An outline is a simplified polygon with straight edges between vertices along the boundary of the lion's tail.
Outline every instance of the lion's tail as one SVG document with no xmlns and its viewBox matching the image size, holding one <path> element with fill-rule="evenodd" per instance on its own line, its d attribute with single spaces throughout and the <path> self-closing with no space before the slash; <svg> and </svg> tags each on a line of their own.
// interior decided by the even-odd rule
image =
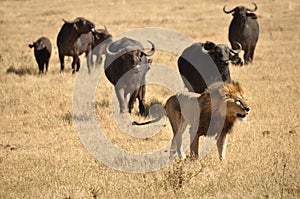
<svg viewBox="0 0 300 199">
<path fill-rule="evenodd" d="M 140 125 L 145 125 L 157 122 L 161 120 L 165 115 L 166 117 L 166 113 L 164 108 L 164 111 L 161 111 L 158 117 L 152 120 L 144 122 L 138 123 L 140 122 L 134 121 L 133 120 L 132 125 L 137 125 L 142 126 Z"/>
</svg>

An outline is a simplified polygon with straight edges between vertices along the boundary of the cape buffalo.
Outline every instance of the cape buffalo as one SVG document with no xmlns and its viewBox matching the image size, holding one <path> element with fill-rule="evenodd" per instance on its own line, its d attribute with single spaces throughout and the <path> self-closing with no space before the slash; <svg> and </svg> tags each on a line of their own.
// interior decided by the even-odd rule
<svg viewBox="0 0 300 199">
<path fill-rule="evenodd" d="M 182 76 L 183 81 L 188 90 L 192 92 L 201 93 L 211 84 L 218 81 L 231 81 L 230 73 L 229 68 L 229 61 L 241 64 L 241 61 L 238 54 L 241 50 L 241 45 L 237 44 L 240 48 L 236 50 L 230 49 L 227 45 L 221 44 L 216 44 L 212 42 L 207 41 L 206 43 L 195 43 L 185 49 L 181 55 L 178 60 L 178 65 L 179 71 Z"/>
<path fill-rule="evenodd" d="M 75 19 L 75 20 L 71 22 L 63 21 L 65 22 L 60 31 L 57 37 L 57 42 L 59 57 L 61 65 L 61 71 L 65 70 L 64 69 L 64 56 L 72 56 L 73 60 L 72 65 L 73 73 L 75 73 L 75 64 L 76 66 L 76 72 L 78 72 L 80 68 L 80 62 L 79 55 L 85 53 L 87 57 L 87 61 L 88 71 L 90 74 L 91 57 L 90 53 L 92 49 L 93 40 L 93 36 L 91 32 L 94 29 L 95 25 L 91 22 L 81 17 Z"/>
<path fill-rule="evenodd" d="M 133 107 L 134 102 L 138 97 L 139 103 L 139 114 L 145 114 L 145 76 L 150 67 L 152 60 L 146 57 L 151 56 L 155 53 L 155 46 L 151 41 L 147 41 L 153 46 L 149 52 L 145 52 L 142 44 L 138 41 L 125 37 L 121 39 L 111 43 L 107 45 L 106 50 L 105 68 L 105 72 L 106 76 L 110 82 L 114 85 L 116 94 L 119 102 L 120 112 L 123 113 L 126 111 L 127 95 L 130 94 L 130 98 L 128 104 L 128 110 L 130 114 Z"/>
<path fill-rule="evenodd" d="M 40 74 L 44 72 L 44 66 L 46 69 L 46 73 L 48 70 L 49 60 L 51 55 L 52 47 L 51 43 L 49 39 L 45 37 L 40 37 L 36 42 L 32 42 L 34 43 L 28 45 L 30 49 L 31 48 L 34 48 L 34 52 L 35 58 L 39 68 L 39 74 Z"/>
<path fill-rule="evenodd" d="M 257 4 L 253 3 L 255 7 L 253 8 L 255 9 L 250 9 L 243 6 L 239 6 L 229 11 L 226 11 L 226 6 L 223 7 L 223 11 L 227 14 L 234 12 L 233 13 L 233 18 L 230 25 L 229 30 L 229 40 L 231 44 L 233 49 L 236 49 L 236 44 L 233 42 L 239 42 L 242 46 L 243 51 L 244 49 L 244 60 L 245 64 L 251 63 L 253 61 L 254 51 L 258 40 L 259 32 L 259 26 L 257 21 L 257 17 L 254 13 L 257 9 Z"/>
<path fill-rule="evenodd" d="M 92 55 L 95 55 L 96 57 L 96 64 L 100 65 L 102 62 L 102 55 L 106 54 L 105 53 L 105 49 L 108 43 L 112 42 L 112 38 L 111 40 L 112 35 L 108 32 L 106 26 L 105 29 L 97 29 L 93 31 L 94 41 L 92 47 Z M 94 65 L 94 63 L 91 64 Z M 93 58 L 92 61 L 93 63 Z"/>
</svg>

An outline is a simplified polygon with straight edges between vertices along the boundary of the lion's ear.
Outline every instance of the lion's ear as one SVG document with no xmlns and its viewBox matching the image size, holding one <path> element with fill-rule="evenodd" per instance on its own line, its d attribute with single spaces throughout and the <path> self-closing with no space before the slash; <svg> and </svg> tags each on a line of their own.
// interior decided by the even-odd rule
<svg viewBox="0 0 300 199">
<path fill-rule="evenodd" d="M 209 89 L 207 87 L 203 92 L 203 94 L 209 94 Z"/>
<path fill-rule="evenodd" d="M 243 87 L 239 85 L 238 90 L 242 95 L 244 92 L 244 91 Z"/>
<path fill-rule="evenodd" d="M 240 84 L 239 82 L 235 81 L 233 81 L 233 84 L 236 90 L 237 91 L 243 94 L 244 92 L 243 88 Z"/>
</svg>

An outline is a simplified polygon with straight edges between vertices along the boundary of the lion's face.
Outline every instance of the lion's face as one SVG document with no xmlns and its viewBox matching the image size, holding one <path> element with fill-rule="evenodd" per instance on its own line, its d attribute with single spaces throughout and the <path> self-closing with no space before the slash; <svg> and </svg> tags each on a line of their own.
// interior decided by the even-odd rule
<svg viewBox="0 0 300 199">
<path fill-rule="evenodd" d="M 243 95 L 243 91 L 239 84 L 231 84 L 229 87 L 227 86 L 226 98 L 227 108 L 226 113 L 227 118 L 234 120 L 236 119 L 245 120 L 247 116 L 250 111 L 250 108 L 247 103 L 246 100 Z"/>
<path fill-rule="evenodd" d="M 243 120 L 246 119 L 247 116 L 250 111 L 250 107 L 247 104 L 245 100 L 242 96 L 235 95 L 228 99 L 227 104 L 227 117 L 236 118 Z"/>
</svg>

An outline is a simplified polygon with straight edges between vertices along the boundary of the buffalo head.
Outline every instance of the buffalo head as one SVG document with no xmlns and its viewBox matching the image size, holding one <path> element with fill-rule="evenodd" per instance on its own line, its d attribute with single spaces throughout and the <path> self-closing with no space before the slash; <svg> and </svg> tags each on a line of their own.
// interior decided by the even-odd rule
<svg viewBox="0 0 300 199">
<path fill-rule="evenodd" d="M 242 50 L 242 46 L 237 41 L 236 43 L 238 47 L 238 49 L 236 50 L 230 49 L 227 45 L 223 44 L 218 44 L 218 45 L 212 42 L 207 41 L 207 42 L 202 45 L 202 51 L 205 53 L 209 54 L 214 62 L 218 67 L 219 68 L 224 68 L 229 65 L 229 61 L 231 61 L 234 63 L 238 62 L 238 64 L 242 64 L 241 61 L 236 60 L 239 58 L 238 53 Z"/>
<path fill-rule="evenodd" d="M 152 42 L 148 40 L 152 47 L 150 51 L 148 52 L 146 52 L 138 46 L 128 46 L 125 48 L 117 50 L 119 51 L 113 52 L 110 49 L 110 44 L 107 45 L 106 50 L 106 54 L 110 56 L 118 57 L 123 60 L 124 66 L 128 67 L 128 69 L 130 69 L 134 68 L 139 65 L 142 61 L 143 56 L 147 56 L 145 57 L 151 56 L 154 54 L 155 50 L 155 46 Z M 151 60 L 148 60 L 148 62 L 151 62 Z"/>
<path fill-rule="evenodd" d="M 43 39 L 40 39 L 35 42 L 33 42 L 33 43 L 28 45 L 30 49 L 31 48 L 34 48 L 36 50 L 41 50 L 47 47 L 46 46 L 46 45 Z"/>
<path fill-rule="evenodd" d="M 240 6 L 236 7 L 233 9 L 229 11 L 226 11 L 226 4 L 223 8 L 224 13 L 228 14 L 233 13 L 233 16 L 236 17 L 245 17 L 249 15 L 248 11 L 249 12 L 255 12 L 257 10 L 257 6 L 254 2 L 253 5 L 255 6 L 254 9 L 250 9 L 243 6 Z"/>
<path fill-rule="evenodd" d="M 100 43 L 104 41 L 110 42 L 112 41 L 111 38 L 112 36 L 108 31 L 105 25 L 104 28 L 105 29 L 97 29 L 93 31 L 93 35 L 95 39 L 95 43 L 98 45 Z"/>
<path fill-rule="evenodd" d="M 72 24 L 75 31 L 78 33 L 82 34 L 87 33 L 93 30 L 95 27 L 94 23 L 93 23 L 90 21 L 84 18 L 80 17 L 77 18 L 73 21 L 70 22 L 63 19 L 64 22 L 70 24 Z"/>
</svg>

